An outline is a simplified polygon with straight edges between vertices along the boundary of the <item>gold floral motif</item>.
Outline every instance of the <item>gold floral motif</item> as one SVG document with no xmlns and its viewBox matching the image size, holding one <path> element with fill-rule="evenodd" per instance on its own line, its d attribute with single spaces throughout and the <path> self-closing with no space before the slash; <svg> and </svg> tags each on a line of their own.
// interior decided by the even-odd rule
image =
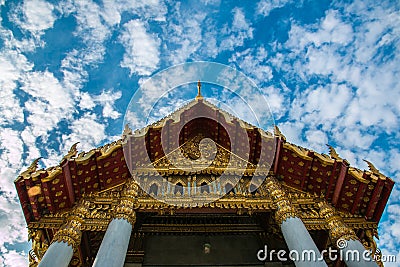
<svg viewBox="0 0 400 267">
<path fill-rule="evenodd" d="M 75 251 L 79 246 L 82 233 L 81 230 L 82 225 L 86 217 L 90 214 L 89 207 L 90 203 L 88 201 L 82 200 L 72 211 L 70 215 L 67 218 L 67 222 L 61 226 L 54 236 L 52 242 L 66 242 L 67 244 L 72 246 Z"/>
<path fill-rule="evenodd" d="M 324 201 L 318 204 L 320 208 L 320 213 L 321 217 L 325 218 L 325 221 L 329 230 L 329 234 L 331 239 L 335 244 L 338 239 L 351 240 L 358 240 L 358 238 L 353 230 L 348 226 L 344 222 L 342 218 L 338 215 L 333 207 Z"/>
<path fill-rule="evenodd" d="M 115 212 L 115 218 L 120 218 L 125 219 L 133 226 L 136 220 L 136 214 L 134 209 L 134 205 L 137 201 L 136 198 L 138 195 L 138 190 L 139 188 L 136 182 L 132 180 L 133 181 L 128 181 L 125 188 L 123 189 L 120 202 L 117 206 Z"/>
<path fill-rule="evenodd" d="M 278 208 L 275 214 L 275 219 L 278 224 L 282 224 L 285 220 L 291 217 L 298 217 L 296 208 L 293 206 L 286 194 L 285 190 L 284 190 L 276 179 L 272 177 L 270 177 L 266 179 L 265 187 L 272 198 L 272 199 L 274 203 L 277 207 Z"/>
<path fill-rule="evenodd" d="M 81 234 L 82 234 L 80 229 L 81 223 L 78 222 L 74 220 L 70 221 L 68 221 L 63 225 L 61 227 L 54 236 L 52 243 L 57 242 L 64 242 L 73 247 L 74 250 L 77 249 L 80 243 Z"/>
</svg>

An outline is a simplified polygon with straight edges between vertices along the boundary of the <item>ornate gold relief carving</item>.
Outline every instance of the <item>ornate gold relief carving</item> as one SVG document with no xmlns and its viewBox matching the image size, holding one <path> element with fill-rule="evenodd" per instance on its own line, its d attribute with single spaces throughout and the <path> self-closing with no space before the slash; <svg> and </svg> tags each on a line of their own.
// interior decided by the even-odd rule
<svg viewBox="0 0 400 267">
<path fill-rule="evenodd" d="M 284 190 L 276 179 L 272 177 L 270 177 L 266 179 L 265 186 L 274 203 L 277 207 L 277 210 L 275 214 L 275 219 L 278 224 L 282 224 L 282 222 L 291 217 L 298 217 L 297 215 L 297 211 L 290 201 L 286 194 L 285 190 Z"/>
<path fill-rule="evenodd" d="M 338 239 L 353 240 L 358 240 L 358 238 L 352 229 L 344 223 L 343 219 L 342 219 L 331 205 L 324 201 L 323 201 L 319 203 L 321 217 L 325 218 L 326 223 L 329 230 L 329 234 L 331 239 L 335 244 Z"/>
<path fill-rule="evenodd" d="M 46 252 L 49 245 L 47 241 L 44 236 L 43 230 L 39 229 L 28 229 L 28 240 L 32 240 L 32 249 L 29 254 L 29 259 L 30 265 L 28 266 L 37 266 L 37 265 L 40 261 Z"/>
<path fill-rule="evenodd" d="M 81 234 L 81 227 L 84 222 L 85 218 L 90 214 L 89 207 L 91 203 L 85 200 L 80 201 L 67 218 L 67 222 L 61 226 L 54 236 L 52 242 L 66 242 L 67 244 L 72 246 L 75 251 L 80 244 Z"/>
<path fill-rule="evenodd" d="M 137 201 L 136 199 L 138 195 L 139 187 L 135 181 L 131 180 L 126 183 L 126 185 L 121 194 L 121 198 L 120 202 L 117 206 L 115 212 L 115 218 L 122 218 L 127 220 L 132 226 L 135 224 L 136 218 L 136 214 L 134 210 L 134 206 Z"/>
</svg>

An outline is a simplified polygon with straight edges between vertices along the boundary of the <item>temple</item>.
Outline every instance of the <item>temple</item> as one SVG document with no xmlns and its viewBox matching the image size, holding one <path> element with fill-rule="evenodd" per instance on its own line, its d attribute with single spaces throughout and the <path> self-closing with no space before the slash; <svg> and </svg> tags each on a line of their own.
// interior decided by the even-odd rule
<svg viewBox="0 0 400 267">
<path fill-rule="evenodd" d="M 199 81 L 198 95 L 195 99 L 168 116 L 144 128 L 132 131 L 127 125 L 121 139 L 88 152 L 78 152 L 76 143 L 56 166 L 38 170 L 38 159 L 14 181 L 28 228 L 29 238 L 32 242 L 32 249 L 29 254 L 29 266 L 102 266 L 107 267 L 140 266 L 381 266 L 382 262 L 373 262 L 373 255 L 378 251 L 374 239 L 378 237 L 378 225 L 394 184 L 392 180 L 381 173 L 368 161 L 369 170 L 361 170 L 351 166 L 330 147 L 329 156 L 289 143 L 276 126 L 272 134 L 235 117 L 207 101 L 201 94 Z M 371 259 L 351 259 L 343 256 L 347 251 L 368 254 Z M 308 252 L 321 260 L 287 256 L 293 251 Z M 336 258 L 323 252 L 335 248 Z M 276 254 L 271 251 L 284 251 Z"/>
</svg>

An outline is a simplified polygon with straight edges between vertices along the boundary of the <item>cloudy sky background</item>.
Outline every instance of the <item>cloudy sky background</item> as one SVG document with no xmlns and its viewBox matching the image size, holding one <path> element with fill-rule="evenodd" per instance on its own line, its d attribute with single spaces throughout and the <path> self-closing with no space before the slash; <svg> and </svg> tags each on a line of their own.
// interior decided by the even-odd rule
<svg viewBox="0 0 400 267">
<path fill-rule="evenodd" d="M 333 145 L 341 156 L 360 169 L 368 168 L 362 159 L 368 159 L 385 174 L 400 183 L 400 84 L 400 2 L 396 1 L 360 1 L 310 1 L 266 0 L 241 2 L 210 0 L 183 2 L 155 0 L 132 1 L 128 0 L 78 1 L 47 2 L 43 0 L 15 1 L 0 1 L 0 266 L 27 266 L 29 246 L 26 227 L 13 183 L 18 174 L 36 158 L 42 156 L 41 167 L 56 165 L 73 143 L 79 141 L 79 150 L 88 150 L 119 138 L 123 128 L 123 116 L 133 94 L 146 78 L 158 71 L 176 64 L 201 60 L 223 63 L 238 69 L 255 81 L 267 98 L 277 124 L 290 142 L 311 148 L 322 153 L 327 153 L 326 143 Z M 400 261 L 400 232 L 400 187 L 396 185 L 380 224 L 380 246 L 384 254 L 395 254 Z M 177 106 L 184 102 L 174 101 Z"/>
</svg>

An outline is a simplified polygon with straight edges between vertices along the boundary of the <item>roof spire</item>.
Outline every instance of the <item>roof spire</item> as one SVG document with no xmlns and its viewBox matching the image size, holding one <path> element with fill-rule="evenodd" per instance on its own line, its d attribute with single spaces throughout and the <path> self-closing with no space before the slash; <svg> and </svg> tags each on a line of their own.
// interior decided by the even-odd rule
<svg viewBox="0 0 400 267">
<path fill-rule="evenodd" d="M 198 100 L 204 99 L 203 98 L 203 96 L 201 94 L 201 83 L 199 79 L 197 84 L 198 92 L 198 93 L 195 99 Z"/>
</svg>

